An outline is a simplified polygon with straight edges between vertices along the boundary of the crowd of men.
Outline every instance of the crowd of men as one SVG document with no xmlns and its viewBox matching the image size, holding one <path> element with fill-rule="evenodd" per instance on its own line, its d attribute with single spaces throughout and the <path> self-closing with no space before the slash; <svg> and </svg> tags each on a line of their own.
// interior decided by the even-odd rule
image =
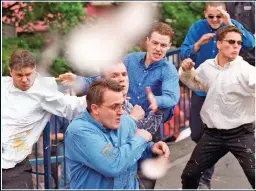
<svg viewBox="0 0 256 191">
<path fill-rule="evenodd" d="M 173 64 L 169 62 L 165 56 L 171 45 L 174 33 L 170 25 L 160 22 L 155 24 L 148 35 L 146 43 L 148 51 L 142 52 L 130 53 L 119 62 L 101 69 L 101 73 L 96 76 L 86 78 L 70 73 L 60 75 L 57 79 L 66 84 L 83 83 L 84 96 L 80 97 L 62 94 L 58 89 L 55 78 L 41 76 L 36 70 L 36 61 L 33 55 L 27 50 L 15 50 L 9 60 L 10 77 L 2 77 L 2 96 L 4 104 L 2 114 L 2 183 L 3 189 L 33 189 L 31 167 L 28 158 L 32 151 L 32 147 L 38 140 L 45 126 L 52 114 L 72 120 L 65 133 L 65 154 L 70 181 L 70 189 L 154 189 L 156 181 L 146 178 L 140 171 L 140 163 L 149 158 L 162 157 L 167 164 L 171 153 L 166 143 L 161 141 L 160 130 L 161 124 L 171 119 L 175 105 L 179 102 L 180 94 L 179 79 L 193 91 L 191 100 L 190 119 L 191 137 L 197 144 L 181 176 L 182 185 L 183 189 L 211 188 L 210 182 L 215 163 L 230 151 L 236 157 L 251 185 L 255 190 L 255 137 L 254 133 L 255 111 L 255 94 L 256 72 L 255 67 L 250 64 L 239 55 L 241 49 L 245 51 L 255 47 L 255 37 L 239 22 L 231 18 L 223 2 L 207 2 L 204 11 L 205 19 L 196 21 L 190 28 L 181 47 L 182 60 L 178 72 Z"/>
</svg>

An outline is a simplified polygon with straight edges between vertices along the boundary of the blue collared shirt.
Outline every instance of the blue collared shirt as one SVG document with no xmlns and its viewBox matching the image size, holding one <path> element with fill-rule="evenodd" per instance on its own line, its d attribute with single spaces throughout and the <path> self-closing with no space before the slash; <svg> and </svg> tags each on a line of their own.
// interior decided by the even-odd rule
<svg viewBox="0 0 256 191">
<path fill-rule="evenodd" d="M 174 65 L 168 62 L 166 58 L 154 63 L 150 64 L 147 69 L 144 63 L 146 56 L 146 52 L 134 52 L 136 53 L 131 53 L 124 58 L 123 61 L 126 66 L 128 72 L 129 80 L 129 85 L 128 96 L 131 97 L 130 101 L 133 105 L 137 104 L 141 106 L 145 111 L 146 115 L 150 112 L 149 105 L 145 88 L 149 86 L 156 97 L 158 104 L 159 109 L 169 109 L 174 107 L 178 103 L 180 96 L 179 77 L 176 69 Z"/>
<path fill-rule="evenodd" d="M 107 130 L 88 113 L 86 110 L 84 113 L 74 119 L 70 124 L 66 132 L 65 143 L 65 155 L 70 172 L 71 181 L 70 183 L 71 189 L 139 189 L 139 184 L 137 178 L 138 161 L 152 156 L 151 148 L 154 142 L 147 143 L 143 137 L 134 135 L 136 128 L 135 121 L 128 115 L 123 115 L 121 119 L 121 127 L 117 130 Z"/>
<path fill-rule="evenodd" d="M 181 50 L 180 55 L 182 59 L 189 58 L 191 58 L 195 63 L 195 68 L 196 68 L 207 59 L 215 58 L 218 53 L 218 51 L 216 43 L 216 36 L 209 41 L 208 43 L 201 46 L 197 53 L 193 54 L 194 46 L 194 45 L 204 34 L 209 33 L 215 33 L 218 31 L 213 29 L 212 29 L 206 19 L 202 20 L 199 20 L 194 23 L 190 28 L 181 47 Z M 243 44 L 242 48 L 244 49 L 249 48 L 253 48 L 255 45 L 255 39 L 252 33 L 251 33 L 244 28 L 242 24 L 241 24 L 237 21 L 231 18 L 231 22 L 237 27 L 238 27 L 243 34 L 242 37 Z M 200 96 L 206 96 L 206 93 L 202 91 L 193 91 L 196 93 Z M 224 24 L 220 25 L 224 27 Z"/>
</svg>

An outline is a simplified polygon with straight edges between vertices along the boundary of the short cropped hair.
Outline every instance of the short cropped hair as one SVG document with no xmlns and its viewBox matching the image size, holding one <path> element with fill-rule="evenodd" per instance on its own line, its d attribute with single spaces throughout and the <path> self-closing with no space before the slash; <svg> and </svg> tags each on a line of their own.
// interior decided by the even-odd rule
<svg viewBox="0 0 256 191">
<path fill-rule="evenodd" d="M 92 104 L 101 105 L 104 101 L 103 99 L 104 93 L 106 90 L 110 90 L 116 92 L 122 92 L 122 88 L 119 84 L 119 83 L 111 79 L 102 78 L 96 80 L 89 86 L 86 98 L 87 104 L 87 109 L 90 113 L 91 111 L 91 106 Z"/>
<path fill-rule="evenodd" d="M 18 70 L 27 67 L 32 67 L 32 68 L 36 67 L 36 60 L 32 53 L 26 50 L 17 50 L 12 53 L 12 54 L 9 61 L 9 65 L 10 69 Z"/>
<path fill-rule="evenodd" d="M 235 26 L 224 26 L 220 28 L 217 30 L 216 36 L 216 40 L 218 41 L 222 41 L 225 37 L 227 33 L 232 32 L 239 33 L 242 37 L 242 32 Z"/>
<path fill-rule="evenodd" d="M 206 2 L 205 6 L 205 10 L 209 7 L 217 7 L 221 6 L 224 10 L 226 10 L 226 6 L 224 2 Z"/>
<path fill-rule="evenodd" d="M 153 32 L 155 32 L 160 33 L 158 34 L 169 36 L 170 38 L 170 40 L 172 40 L 174 35 L 174 32 L 170 25 L 167 24 L 162 22 L 157 22 L 159 23 L 154 24 L 152 28 L 151 29 L 149 36 L 150 38 Z"/>
</svg>

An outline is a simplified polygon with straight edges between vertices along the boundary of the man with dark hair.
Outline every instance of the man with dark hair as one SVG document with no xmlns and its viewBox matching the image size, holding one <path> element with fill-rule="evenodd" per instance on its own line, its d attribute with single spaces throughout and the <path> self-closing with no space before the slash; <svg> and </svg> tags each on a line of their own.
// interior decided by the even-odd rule
<svg viewBox="0 0 256 191">
<path fill-rule="evenodd" d="M 233 25 L 239 28 L 243 34 L 242 37 L 243 44 L 241 49 L 247 49 L 255 47 L 255 40 L 254 36 L 250 32 L 246 30 L 242 24 L 235 20 L 230 18 L 230 16 L 226 10 L 225 2 L 207 2 L 205 5 L 204 16 L 205 14 L 205 19 L 199 20 L 194 23 L 190 28 L 181 47 L 180 55 L 182 59 L 191 58 L 195 63 L 195 68 L 199 67 L 205 60 L 213 58 L 218 54 L 218 50 L 216 44 L 216 32 L 220 27 L 225 26 Z M 197 143 L 201 138 L 203 134 L 204 128 L 202 121 L 200 117 L 200 111 L 205 99 L 206 94 L 205 91 L 193 91 L 191 99 L 190 120 L 191 136 L 192 140 Z M 214 166 L 204 172 L 198 188 L 207 189 L 211 188 L 210 182 L 214 170 Z"/>
<path fill-rule="evenodd" d="M 173 115 L 175 106 L 178 102 L 180 97 L 179 80 L 176 68 L 173 64 L 168 62 L 165 56 L 167 51 L 169 50 L 174 33 L 171 27 L 167 24 L 159 22 L 153 26 L 147 39 L 147 52 L 138 52 L 127 55 L 123 60 L 127 70 L 129 79 L 129 86 L 127 95 L 130 99 L 131 104 L 141 106 L 145 113 L 145 120 L 147 121 L 148 116 L 152 117 L 152 111 L 154 112 L 160 110 L 163 112 L 163 117 L 162 122 L 170 120 Z M 150 125 L 157 125 L 153 134 L 153 140 L 157 141 L 161 140 L 161 130 L 160 126 L 164 125 L 158 123 L 159 115 L 155 117 L 158 120 Z M 145 178 L 141 183 L 142 188 L 153 189 L 157 180 L 149 180 Z M 77 77 L 69 73 L 58 76 L 64 83 L 67 82 L 74 81 Z M 88 86 L 94 79 L 100 76 L 95 76 L 91 78 L 84 78 L 85 83 L 84 87 L 85 93 Z M 149 99 L 148 89 L 152 91 L 151 97 L 156 96 L 153 99 Z"/>
<path fill-rule="evenodd" d="M 124 105 L 123 87 L 119 85 L 116 81 L 109 79 L 97 79 L 89 86 L 86 99 L 87 101 L 87 110 L 81 115 L 73 120 L 68 127 L 66 134 L 66 157 L 68 165 L 70 169 L 71 180 L 70 185 L 72 189 L 139 189 L 139 184 L 137 177 L 138 161 L 154 156 L 152 154 L 164 155 L 167 159 L 169 155 L 169 147 L 163 142 L 153 143 L 151 134 L 147 131 L 143 129 L 137 129 L 135 121 L 130 115 L 123 115 Z"/>
<path fill-rule="evenodd" d="M 191 89 L 195 90 L 206 91 L 207 95 L 200 113 L 204 128 L 204 134 L 195 148 L 182 174 L 182 184 L 183 189 L 197 189 L 202 172 L 214 165 L 221 158 L 229 152 L 230 152 L 236 157 L 240 164 L 251 185 L 255 190 L 255 129 L 254 125 L 255 121 L 255 97 L 256 69 L 243 59 L 242 57 L 238 56 L 243 43 L 243 33 L 236 26 L 224 26 L 218 30 L 216 36 L 218 52 L 217 56 L 213 59 L 208 59 L 195 70 L 193 67 L 196 64 L 189 58 L 182 61 L 179 71 L 181 81 Z"/>
<path fill-rule="evenodd" d="M 2 181 L 3 189 L 33 189 L 31 171 L 31 166 L 28 159 L 28 155 L 31 154 L 33 144 L 37 142 L 43 130 L 50 118 L 51 113 L 56 115 L 65 117 L 69 119 L 73 118 L 84 110 L 86 106 L 86 102 L 84 97 L 79 98 L 74 96 L 66 96 L 62 93 L 58 91 L 56 82 L 54 78 L 46 77 L 41 77 L 36 71 L 36 61 L 33 55 L 29 51 L 23 50 L 17 50 L 12 53 L 9 64 L 10 73 L 11 77 L 2 77 L 2 97 L 4 105 L 1 115 L 2 119 Z"/>
</svg>

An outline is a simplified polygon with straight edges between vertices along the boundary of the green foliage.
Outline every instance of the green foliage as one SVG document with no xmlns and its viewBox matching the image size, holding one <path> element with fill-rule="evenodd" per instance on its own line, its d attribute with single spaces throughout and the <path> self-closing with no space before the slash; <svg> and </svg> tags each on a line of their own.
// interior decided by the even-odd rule
<svg viewBox="0 0 256 191">
<path fill-rule="evenodd" d="M 25 49 L 31 51 L 35 56 L 38 60 L 40 54 L 40 50 L 43 46 L 44 44 L 44 40 L 42 36 L 43 35 L 37 34 L 35 36 L 31 37 L 27 37 L 7 38 L 3 38 L 2 41 L 2 75 L 6 76 L 9 72 L 8 67 L 9 60 L 12 53 L 14 51 L 18 49 Z"/>
<path fill-rule="evenodd" d="M 51 71 L 52 75 L 56 77 L 60 75 L 61 74 L 71 71 L 72 71 L 72 69 L 68 64 L 67 60 L 63 57 L 59 57 L 55 59 L 52 66 L 51 67 Z"/>
<path fill-rule="evenodd" d="M 84 3 L 82 2 L 28 2 L 27 5 L 33 7 L 33 11 L 26 11 L 25 14 L 25 18 L 23 24 L 25 25 L 29 22 L 33 23 L 40 20 L 45 21 L 48 26 L 50 26 L 50 29 L 54 31 L 58 34 L 61 35 L 65 35 L 71 30 L 79 23 L 85 19 L 85 14 Z"/>
<path fill-rule="evenodd" d="M 178 47 L 180 47 L 190 27 L 196 20 L 203 19 L 204 17 L 203 12 L 205 4 L 204 2 L 163 2 L 161 3 L 163 14 L 163 18 L 164 22 L 166 22 L 170 24 L 173 29 L 175 33 L 173 41 L 173 44 L 177 46 Z"/>
<path fill-rule="evenodd" d="M 88 4 L 84 2 L 27 2 L 25 7 L 20 7 L 19 11 L 22 11 L 24 14 L 24 19 L 18 23 L 20 27 L 25 26 L 28 30 L 31 23 L 35 23 L 38 21 L 44 21 L 49 27 L 51 31 L 56 33 L 60 37 L 65 35 L 73 29 L 77 25 L 85 19 L 85 11 L 84 6 Z M 13 51 L 17 49 L 25 49 L 31 51 L 36 57 L 38 61 L 40 58 L 40 53 L 45 43 L 43 36 L 39 33 L 35 33 L 35 35 L 31 37 L 5 38 L 3 38 L 2 45 L 2 75 L 8 75 L 8 65 L 9 59 Z M 71 70 L 66 60 L 60 56 L 55 59 L 51 68 L 51 72 L 55 77 L 59 74 L 64 73 Z M 10 6 L 11 7 L 4 8 L 4 15 L 11 19 L 15 17 L 15 22 L 17 22 L 14 12 L 11 8 L 15 5 L 20 5 L 23 3 L 17 2 L 15 4 Z M 32 9 L 29 8 L 31 5 Z"/>
</svg>

